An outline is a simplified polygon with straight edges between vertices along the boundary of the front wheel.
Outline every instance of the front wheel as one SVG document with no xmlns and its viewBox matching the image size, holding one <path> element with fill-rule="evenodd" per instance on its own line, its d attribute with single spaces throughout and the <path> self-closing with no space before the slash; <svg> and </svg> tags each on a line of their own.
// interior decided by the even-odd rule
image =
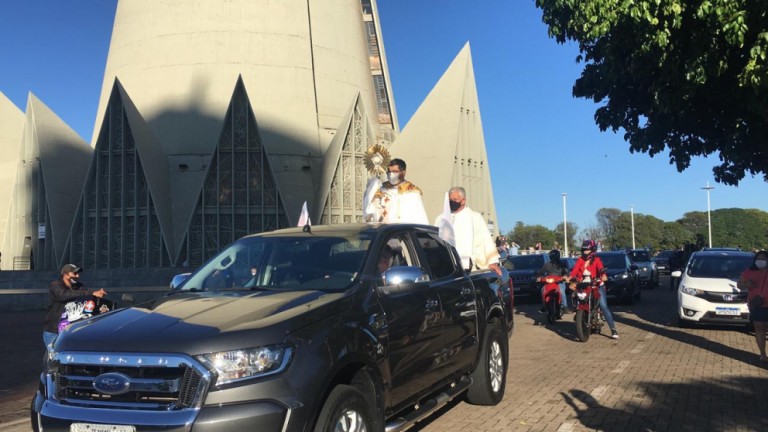
<svg viewBox="0 0 768 432">
<path fill-rule="evenodd" d="M 547 314 L 547 319 L 549 324 L 554 324 L 559 317 L 559 312 L 557 302 L 555 296 L 549 296 L 547 300 L 546 306 Z"/>
<path fill-rule="evenodd" d="M 587 342 L 590 336 L 591 332 L 590 320 L 590 316 L 589 312 L 581 309 L 576 310 L 575 318 L 576 332 L 578 339 L 582 342 Z"/>
<path fill-rule="evenodd" d="M 502 400 L 505 390 L 508 361 L 508 339 L 501 329 L 501 325 L 491 322 L 488 326 L 484 344 L 482 348 L 479 363 L 471 374 L 472 382 L 467 391 L 467 401 L 472 404 L 481 405 L 496 405 Z"/>
<path fill-rule="evenodd" d="M 330 393 L 323 406 L 315 426 L 314 432 L 333 432 L 337 431 L 354 432 L 366 432 L 372 430 L 373 420 L 374 415 L 373 408 L 369 406 L 364 395 L 359 390 L 354 387 L 346 385 L 337 385 Z"/>
</svg>

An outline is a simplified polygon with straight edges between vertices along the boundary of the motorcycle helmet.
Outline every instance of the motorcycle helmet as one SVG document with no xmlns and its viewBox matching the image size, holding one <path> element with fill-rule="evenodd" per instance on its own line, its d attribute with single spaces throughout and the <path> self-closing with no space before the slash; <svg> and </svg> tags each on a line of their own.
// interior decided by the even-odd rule
<svg viewBox="0 0 768 432">
<path fill-rule="evenodd" d="M 560 251 L 556 249 L 552 249 L 548 254 L 551 262 L 559 263 L 561 255 L 560 256 Z"/>
<path fill-rule="evenodd" d="M 592 255 L 596 252 L 597 247 L 594 241 L 590 239 L 583 241 L 581 248 L 582 258 L 586 260 L 590 259 Z"/>
</svg>

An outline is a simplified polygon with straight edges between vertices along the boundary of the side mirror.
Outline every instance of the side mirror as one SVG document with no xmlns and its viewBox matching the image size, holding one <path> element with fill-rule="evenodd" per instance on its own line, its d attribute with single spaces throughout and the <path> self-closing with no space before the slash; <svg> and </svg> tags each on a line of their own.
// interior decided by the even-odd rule
<svg viewBox="0 0 768 432">
<path fill-rule="evenodd" d="M 670 276 L 674 278 L 680 278 L 682 276 L 682 272 L 680 270 L 676 270 L 676 271 L 671 272 Z"/>
<path fill-rule="evenodd" d="M 390 286 L 396 285 L 411 284 L 421 282 L 426 282 L 430 280 L 429 277 L 424 270 L 418 267 L 410 266 L 395 266 L 388 269 L 381 275 L 385 285 Z"/>
<path fill-rule="evenodd" d="M 175 275 L 172 280 L 170 283 L 170 286 L 171 290 L 178 288 L 183 282 L 185 282 L 191 273 L 184 273 L 180 274 Z"/>
</svg>

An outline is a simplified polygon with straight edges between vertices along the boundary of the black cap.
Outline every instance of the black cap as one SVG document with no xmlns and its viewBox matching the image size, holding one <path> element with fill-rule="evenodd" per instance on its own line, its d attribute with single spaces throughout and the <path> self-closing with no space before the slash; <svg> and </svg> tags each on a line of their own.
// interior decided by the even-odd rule
<svg viewBox="0 0 768 432">
<path fill-rule="evenodd" d="M 79 267 L 73 264 L 67 264 L 63 266 L 61 270 L 61 274 L 63 275 L 70 272 L 77 273 L 75 274 L 82 272 L 82 268 Z"/>
</svg>

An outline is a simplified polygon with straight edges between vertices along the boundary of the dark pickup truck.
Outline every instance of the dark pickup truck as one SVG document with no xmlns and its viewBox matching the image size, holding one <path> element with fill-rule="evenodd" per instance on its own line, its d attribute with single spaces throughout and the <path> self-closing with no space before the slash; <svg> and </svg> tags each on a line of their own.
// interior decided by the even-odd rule
<svg viewBox="0 0 768 432">
<path fill-rule="evenodd" d="M 37 431 L 97 432 L 172 431 L 403 431 L 460 394 L 473 404 L 492 405 L 503 399 L 508 361 L 508 340 L 513 327 L 512 294 L 493 272 L 464 273 L 455 249 L 439 238 L 435 227 L 402 224 L 388 225 L 352 224 L 285 229 L 241 238 L 218 254 L 161 299 L 118 310 L 74 324 L 60 334 L 41 374 L 41 382 L 32 404 L 32 426 Z"/>
</svg>

